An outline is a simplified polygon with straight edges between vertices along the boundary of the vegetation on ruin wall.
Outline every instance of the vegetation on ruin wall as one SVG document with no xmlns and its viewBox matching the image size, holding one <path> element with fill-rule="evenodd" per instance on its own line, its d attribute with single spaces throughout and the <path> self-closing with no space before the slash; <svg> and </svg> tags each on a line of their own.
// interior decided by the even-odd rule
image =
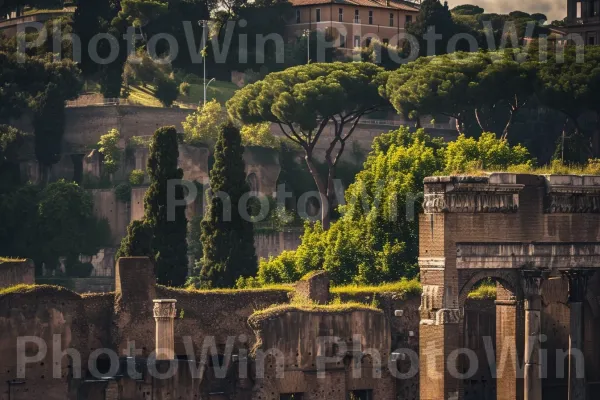
<svg viewBox="0 0 600 400">
<path fill-rule="evenodd" d="M 0 263 L 8 263 L 21 262 L 25 262 L 26 260 L 27 259 L 18 258 L 4 257 L 0 257 Z"/>
<path fill-rule="evenodd" d="M 249 318 L 249 323 L 255 327 L 262 321 L 290 312 L 296 311 L 314 313 L 347 313 L 357 311 L 368 311 L 381 313 L 382 311 L 373 305 L 369 305 L 357 302 L 335 303 L 336 304 L 321 305 L 307 301 L 295 301 L 290 304 L 284 304 L 274 305 L 267 308 L 255 311 Z"/>
<path fill-rule="evenodd" d="M 235 289 L 218 288 L 212 289 L 196 289 L 192 286 L 189 286 L 184 289 L 157 285 L 166 290 L 176 292 L 183 295 L 206 294 L 226 294 L 249 293 L 272 292 L 282 292 L 289 293 L 294 291 L 294 286 L 290 284 L 272 284 L 274 285 L 269 285 L 259 288 Z"/>
<path fill-rule="evenodd" d="M 363 286 L 359 285 L 349 285 L 333 287 L 330 292 L 334 295 L 365 295 L 390 293 L 404 297 L 420 295 L 422 292 L 422 284 L 416 279 L 403 279 L 398 282 L 372 286 L 366 285 Z"/>
<path fill-rule="evenodd" d="M 60 286 L 50 285 L 34 285 L 20 284 L 5 288 L 0 289 L 0 296 L 3 296 L 13 294 L 22 294 L 35 293 L 50 292 L 54 294 L 61 293 L 69 293 L 78 296 L 77 294 L 65 288 Z"/>
<path fill-rule="evenodd" d="M 483 282 L 480 286 L 472 290 L 468 295 L 468 299 L 477 300 L 483 300 L 496 299 L 496 294 L 497 290 L 495 282 Z"/>
</svg>

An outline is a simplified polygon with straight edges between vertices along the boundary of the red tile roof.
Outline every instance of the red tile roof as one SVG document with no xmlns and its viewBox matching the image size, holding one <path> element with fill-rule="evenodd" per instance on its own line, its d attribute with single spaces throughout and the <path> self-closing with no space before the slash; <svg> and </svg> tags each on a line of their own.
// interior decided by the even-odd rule
<svg viewBox="0 0 600 400">
<path fill-rule="evenodd" d="M 287 0 L 294 6 L 302 6 L 328 4 L 341 4 L 350 5 L 373 8 L 378 8 L 402 10 L 418 12 L 419 10 L 418 5 L 396 0 L 388 0 L 390 1 L 382 0 Z"/>
</svg>

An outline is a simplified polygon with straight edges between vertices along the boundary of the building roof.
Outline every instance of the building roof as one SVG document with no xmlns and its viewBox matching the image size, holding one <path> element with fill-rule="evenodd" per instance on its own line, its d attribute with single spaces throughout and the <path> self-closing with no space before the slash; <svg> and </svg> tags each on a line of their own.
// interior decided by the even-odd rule
<svg viewBox="0 0 600 400">
<path fill-rule="evenodd" d="M 334 4 L 356 6 L 374 8 L 378 8 L 399 10 L 419 12 L 418 4 L 412 4 L 403 1 L 393 0 L 385 1 L 387 0 L 289 0 L 293 6 L 307 6 L 311 5 Z"/>
</svg>

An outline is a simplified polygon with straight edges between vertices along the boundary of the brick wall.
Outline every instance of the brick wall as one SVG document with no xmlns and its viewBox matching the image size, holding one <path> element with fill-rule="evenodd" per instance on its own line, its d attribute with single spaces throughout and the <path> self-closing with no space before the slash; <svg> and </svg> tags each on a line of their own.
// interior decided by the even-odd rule
<svg viewBox="0 0 600 400">
<path fill-rule="evenodd" d="M 0 261 L 0 288 L 10 287 L 19 284 L 34 284 L 35 280 L 35 266 L 32 260 L 12 261 Z"/>
</svg>

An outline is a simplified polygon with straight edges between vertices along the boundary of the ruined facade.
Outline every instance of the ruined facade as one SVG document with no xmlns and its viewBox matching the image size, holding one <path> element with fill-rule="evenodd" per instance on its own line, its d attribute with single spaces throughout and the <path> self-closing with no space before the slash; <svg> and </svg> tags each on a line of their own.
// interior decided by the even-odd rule
<svg viewBox="0 0 600 400">
<path fill-rule="evenodd" d="M 424 213 L 420 218 L 420 243 L 419 262 L 423 293 L 420 311 L 420 400 L 463 399 L 469 395 L 466 373 L 473 363 L 459 356 L 466 340 L 464 308 L 468 293 L 482 280 L 493 279 L 497 284 L 495 336 L 496 364 L 494 368 L 497 399 L 584 399 L 598 381 L 600 350 L 596 343 L 600 327 L 598 275 L 593 271 L 600 266 L 600 176 L 546 176 L 501 173 L 483 177 L 471 176 L 435 177 L 425 179 Z M 485 360 L 477 360 L 481 363 L 490 364 Z"/>
<path fill-rule="evenodd" d="M 391 362 L 400 372 L 407 361 L 392 359 L 392 348 L 409 348 L 415 351 L 418 338 L 417 297 L 407 298 L 393 294 L 378 295 L 379 309 L 367 306 L 306 309 L 289 303 L 293 296 L 323 299 L 329 292 L 328 277 L 322 273 L 309 277 L 297 291 L 292 288 L 258 290 L 188 291 L 155 285 L 152 263 L 146 258 L 121 258 L 116 267 L 115 292 L 81 295 L 65 289 L 49 286 L 18 288 L 0 294 L 0 372 L 5 383 L 0 390 L 0 400 L 30 400 L 41 396 L 50 400 L 130 400 L 145 399 L 268 400 L 295 399 L 344 400 L 351 395 L 358 399 L 393 399 L 398 391 L 406 394 L 406 398 L 416 398 L 417 377 L 400 382 L 388 371 Z M 344 300 L 366 301 L 361 296 L 347 295 Z M 404 316 L 396 316 L 403 309 Z"/>
</svg>

